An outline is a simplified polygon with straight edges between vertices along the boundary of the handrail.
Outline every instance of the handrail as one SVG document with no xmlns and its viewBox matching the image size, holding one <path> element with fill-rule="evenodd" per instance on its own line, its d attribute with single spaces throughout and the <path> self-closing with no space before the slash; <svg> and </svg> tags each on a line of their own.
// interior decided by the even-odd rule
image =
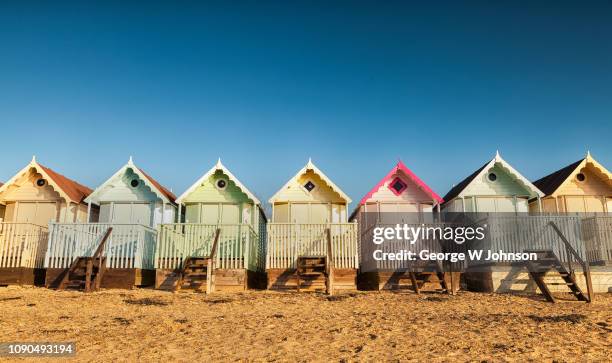
<svg viewBox="0 0 612 363">
<path fill-rule="evenodd" d="M 569 271 L 571 275 L 574 275 L 571 258 L 572 257 L 580 264 L 583 269 L 584 274 L 587 286 L 587 293 L 589 298 L 589 302 L 593 302 L 593 290 L 591 277 L 590 272 L 590 268 L 588 262 L 583 260 L 567 239 L 563 234 L 556 224 L 552 221 L 550 221 L 549 224 L 555 231 L 565 245 L 566 252 L 568 253 L 568 259 Z"/>
<path fill-rule="evenodd" d="M 105 267 L 105 263 L 102 256 L 106 242 L 108 239 L 113 229 L 111 226 L 107 230 L 94 254 L 93 253 L 92 259 L 88 261 L 86 280 L 85 292 L 89 292 L 91 289 L 90 283 L 91 273 L 92 268 L 93 270 L 93 265 L 98 258 L 98 272 L 94 279 L 94 290 L 99 290 L 101 282 L 102 276 L 104 273 Z"/>
<path fill-rule="evenodd" d="M 214 286 L 212 280 L 213 280 L 214 268 L 213 264 L 214 264 L 217 248 L 219 237 L 221 232 L 221 228 L 217 228 L 216 230 L 214 239 L 209 258 L 207 265 L 207 275 L 206 284 L 207 282 L 206 293 L 208 294 L 213 292 Z"/>
</svg>

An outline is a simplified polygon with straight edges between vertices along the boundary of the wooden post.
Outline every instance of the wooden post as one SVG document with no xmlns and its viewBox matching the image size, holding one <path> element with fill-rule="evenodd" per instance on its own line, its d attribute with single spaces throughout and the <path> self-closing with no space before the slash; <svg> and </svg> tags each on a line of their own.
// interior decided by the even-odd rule
<svg viewBox="0 0 612 363">
<path fill-rule="evenodd" d="M 333 284 L 334 276 L 334 266 L 333 253 L 332 242 L 331 229 L 329 226 L 327 229 L 327 247 L 328 251 L 327 255 L 328 275 L 328 294 L 333 296 L 334 290 Z"/>
<path fill-rule="evenodd" d="M 87 259 L 86 270 L 85 291 L 86 293 L 91 291 L 91 280 L 93 269 L 93 258 L 89 258 Z"/>
</svg>

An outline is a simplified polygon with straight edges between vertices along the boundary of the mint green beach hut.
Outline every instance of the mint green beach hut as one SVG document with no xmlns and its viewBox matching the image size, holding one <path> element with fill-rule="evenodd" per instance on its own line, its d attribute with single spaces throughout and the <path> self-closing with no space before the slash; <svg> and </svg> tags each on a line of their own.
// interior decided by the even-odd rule
<svg viewBox="0 0 612 363">
<path fill-rule="evenodd" d="M 169 223 L 161 224 L 157 248 L 156 265 L 157 272 L 156 287 L 163 289 L 173 289 L 190 288 L 211 292 L 215 290 L 241 290 L 251 287 L 258 287 L 263 282 L 265 263 L 265 234 L 267 221 L 259 199 L 236 178 L 219 160 L 216 164 L 201 177 L 176 200 L 181 218 L 179 223 Z"/>
</svg>

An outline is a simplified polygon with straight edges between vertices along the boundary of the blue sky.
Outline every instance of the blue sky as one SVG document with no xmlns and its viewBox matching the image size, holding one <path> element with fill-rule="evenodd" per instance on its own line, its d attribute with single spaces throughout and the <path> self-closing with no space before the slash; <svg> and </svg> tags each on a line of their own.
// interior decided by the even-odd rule
<svg viewBox="0 0 612 363">
<path fill-rule="evenodd" d="M 7 180 L 36 154 L 40 162 L 91 187 L 97 186 L 133 156 L 136 163 L 179 195 L 220 158 L 260 198 L 266 200 L 310 158 L 357 202 L 400 158 L 440 195 L 495 155 L 496 149 L 525 176 L 533 180 L 583 157 L 587 150 L 610 169 L 612 161 L 612 3 L 600 2 L 436 2 L 428 5 L 406 2 L 313 2 L 181 2 L 126 4 L 122 2 L 16 2 L 0 4 L 0 133 L 1 139 L 0 180 Z"/>
</svg>

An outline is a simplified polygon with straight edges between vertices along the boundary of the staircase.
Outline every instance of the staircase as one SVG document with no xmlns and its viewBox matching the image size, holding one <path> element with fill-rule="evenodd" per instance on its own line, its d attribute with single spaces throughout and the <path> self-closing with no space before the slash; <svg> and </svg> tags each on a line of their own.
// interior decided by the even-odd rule
<svg viewBox="0 0 612 363">
<path fill-rule="evenodd" d="M 58 286 L 58 290 L 70 289 L 88 292 L 100 290 L 101 281 L 105 272 L 106 257 L 102 256 L 105 244 L 112 231 L 112 227 L 106 231 L 92 257 L 77 257 L 68 270 L 64 274 Z"/>
<path fill-rule="evenodd" d="M 439 292 L 450 294 L 451 292 L 446 283 L 444 271 L 439 261 L 429 261 L 422 269 L 422 271 L 408 272 L 409 276 L 411 280 L 414 291 L 419 294 L 424 285 L 429 284 L 435 284 L 439 285 Z M 433 276 L 437 277 L 437 280 L 432 280 Z"/>
<path fill-rule="evenodd" d="M 175 291 L 186 289 L 194 290 L 198 292 L 212 293 L 214 290 L 214 280 L 215 260 L 219 238 L 221 231 L 220 227 L 216 229 L 209 256 L 201 257 L 187 257 L 183 263 L 182 267 L 178 274 L 178 280 L 175 287 Z"/>
<path fill-rule="evenodd" d="M 183 270 L 182 270 L 176 286 L 176 290 L 194 290 L 198 292 L 206 292 L 208 280 L 210 259 L 206 257 L 190 257 L 185 260 Z"/>
<path fill-rule="evenodd" d="M 328 275 L 327 270 L 326 257 L 318 256 L 299 256 L 297 262 L 297 266 L 295 274 L 297 289 L 298 292 L 303 291 L 327 291 Z"/>
<path fill-rule="evenodd" d="M 525 265 L 528 270 L 531 277 L 547 300 L 554 303 L 556 301 L 547 285 L 564 285 L 568 287 L 570 291 L 579 301 L 590 302 L 589 296 L 584 294 L 578 285 L 574 273 L 566 268 L 552 250 L 525 250 L 526 253 L 535 253 L 538 260 L 526 261 Z M 547 273 L 554 270 L 557 271 L 564 282 L 560 283 L 548 283 L 544 280 Z"/>
<path fill-rule="evenodd" d="M 106 262 L 104 257 L 101 262 L 99 258 L 94 259 L 93 257 L 78 257 L 70 270 L 66 273 L 67 277 L 60 285 L 59 290 L 75 290 L 88 292 L 92 290 L 98 290 L 102 275 L 103 269 L 102 265 Z"/>
</svg>

